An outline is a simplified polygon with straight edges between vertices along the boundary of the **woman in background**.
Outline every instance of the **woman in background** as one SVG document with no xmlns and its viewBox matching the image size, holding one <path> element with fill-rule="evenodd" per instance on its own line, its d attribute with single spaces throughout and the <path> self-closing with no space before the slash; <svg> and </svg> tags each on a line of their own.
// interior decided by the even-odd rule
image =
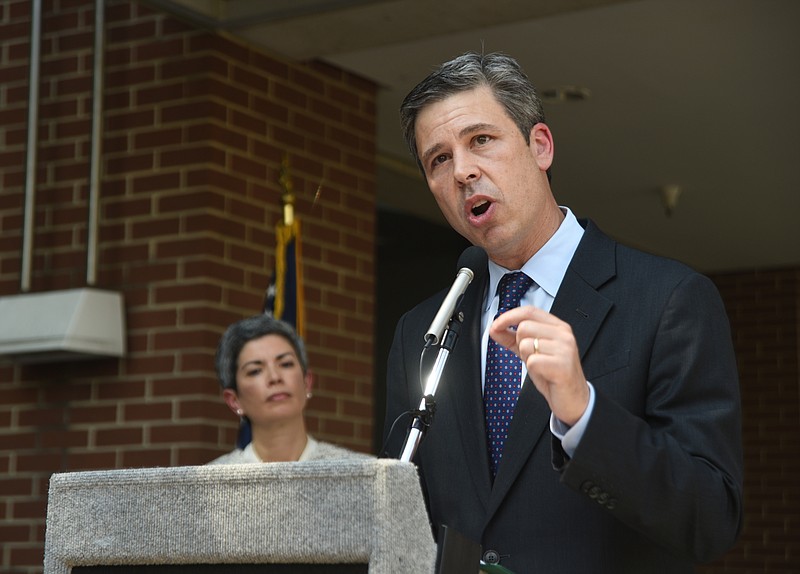
<svg viewBox="0 0 800 574">
<path fill-rule="evenodd" d="M 267 315 L 256 315 L 231 324 L 220 340 L 216 356 L 216 368 L 226 404 L 241 420 L 239 447 L 208 464 L 230 464 L 352 458 L 373 458 L 367 455 L 316 440 L 306 432 L 304 412 L 308 400 L 311 396 L 312 380 L 304 344 L 291 325 Z M 251 437 L 248 443 L 248 426 Z"/>
</svg>

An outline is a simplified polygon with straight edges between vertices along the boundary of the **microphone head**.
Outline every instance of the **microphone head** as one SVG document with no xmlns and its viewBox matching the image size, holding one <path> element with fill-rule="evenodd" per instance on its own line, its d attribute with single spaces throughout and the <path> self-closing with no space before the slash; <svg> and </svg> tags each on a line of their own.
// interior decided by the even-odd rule
<svg viewBox="0 0 800 574">
<path fill-rule="evenodd" d="M 487 272 L 488 256 L 485 250 L 481 247 L 473 245 L 464 250 L 458 259 L 457 270 L 464 268 L 470 269 L 476 277 L 480 278 Z"/>
<path fill-rule="evenodd" d="M 483 248 L 472 246 L 464 250 L 458 260 L 456 279 L 448 292 L 425 335 L 426 347 L 439 343 L 448 323 L 454 317 L 468 286 L 476 276 L 483 277 L 487 271 L 488 256 Z"/>
</svg>

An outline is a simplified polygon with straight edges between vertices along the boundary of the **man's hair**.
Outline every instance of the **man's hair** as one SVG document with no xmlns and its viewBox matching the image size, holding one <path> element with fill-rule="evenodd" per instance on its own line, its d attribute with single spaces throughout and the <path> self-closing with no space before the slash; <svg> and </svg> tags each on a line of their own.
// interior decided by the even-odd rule
<svg viewBox="0 0 800 574">
<path fill-rule="evenodd" d="M 269 335 L 277 335 L 283 337 L 293 348 L 297 356 L 304 374 L 306 374 L 308 367 L 308 359 L 304 343 L 295 330 L 290 324 L 268 315 L 256 315 L 236 322 L 230 325 L 223 335 L 219 343 L 215 359 L 215 365 L 221 388 L 236 390 L 236 374 L 238 367 L 238 361 L 242 348 L 250 341 Z"/>
<path fill-rule="evenodd" d="M 490 88 L 494 96 L 517 126 L 528 144 L 530 143 L 530 132 L 534 125 L 545 121 L 542 105 L 534 87 L 515 59 L 502 53 L 479 54 L 474 52 L 468 52 L 444 63 L 421 82 L 406 96 L 400 107 L 401 128 L 412 155 L 422 170 L 415 134 L 416 120 L 420 111 L 428 105 L 445 99 L 455 94 L 484 86 Z"/>
</svg>

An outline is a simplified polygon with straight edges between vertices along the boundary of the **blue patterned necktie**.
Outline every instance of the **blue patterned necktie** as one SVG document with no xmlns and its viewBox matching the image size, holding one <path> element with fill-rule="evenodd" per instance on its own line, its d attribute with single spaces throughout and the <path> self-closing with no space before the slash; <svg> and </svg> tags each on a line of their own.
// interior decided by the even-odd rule
<svg viewBox="0 0 800 574">
<path fill-rule="evenodd" d="M 484 400 L 486 425 L 492 476 L 496 475 L 502 455 L 504 445 L 520 389 L 521 377 L 521 360 L 512 352 L 496 343 L 493 339 L 489 338 L 486 359 L 486 371 L 484 387 Z M 496 317 L 508 310 L 519 306 L 522 297 L 532 285 L 533 280 L 522 272 L 506 273 L 501 279 L 498 289 L 500 298 L 498 311 Z"/>
</svg>

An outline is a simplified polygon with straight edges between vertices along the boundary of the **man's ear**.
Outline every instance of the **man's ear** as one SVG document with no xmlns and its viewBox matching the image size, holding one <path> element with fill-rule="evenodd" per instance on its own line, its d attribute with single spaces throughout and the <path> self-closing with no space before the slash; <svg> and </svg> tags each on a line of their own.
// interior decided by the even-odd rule
<svg viewBox="0 0 800 574">
<path fill-rule="evenodd" d="M 530 137 L 530 148 L 541 171 L 546 171 L 552 166 L 554 151 L 554 143 L 551 131 L 546 124 L 541 122 L 534 125 L 531 130 Z"/>
<path fill-rule="evenodd" d="M 225 402 L 231 411 L 238 416 L 243 415 L 242 408 L 239 402 L 237 392 L 231 389 L 223 389 L 223 398 Z"/>
</svg>

